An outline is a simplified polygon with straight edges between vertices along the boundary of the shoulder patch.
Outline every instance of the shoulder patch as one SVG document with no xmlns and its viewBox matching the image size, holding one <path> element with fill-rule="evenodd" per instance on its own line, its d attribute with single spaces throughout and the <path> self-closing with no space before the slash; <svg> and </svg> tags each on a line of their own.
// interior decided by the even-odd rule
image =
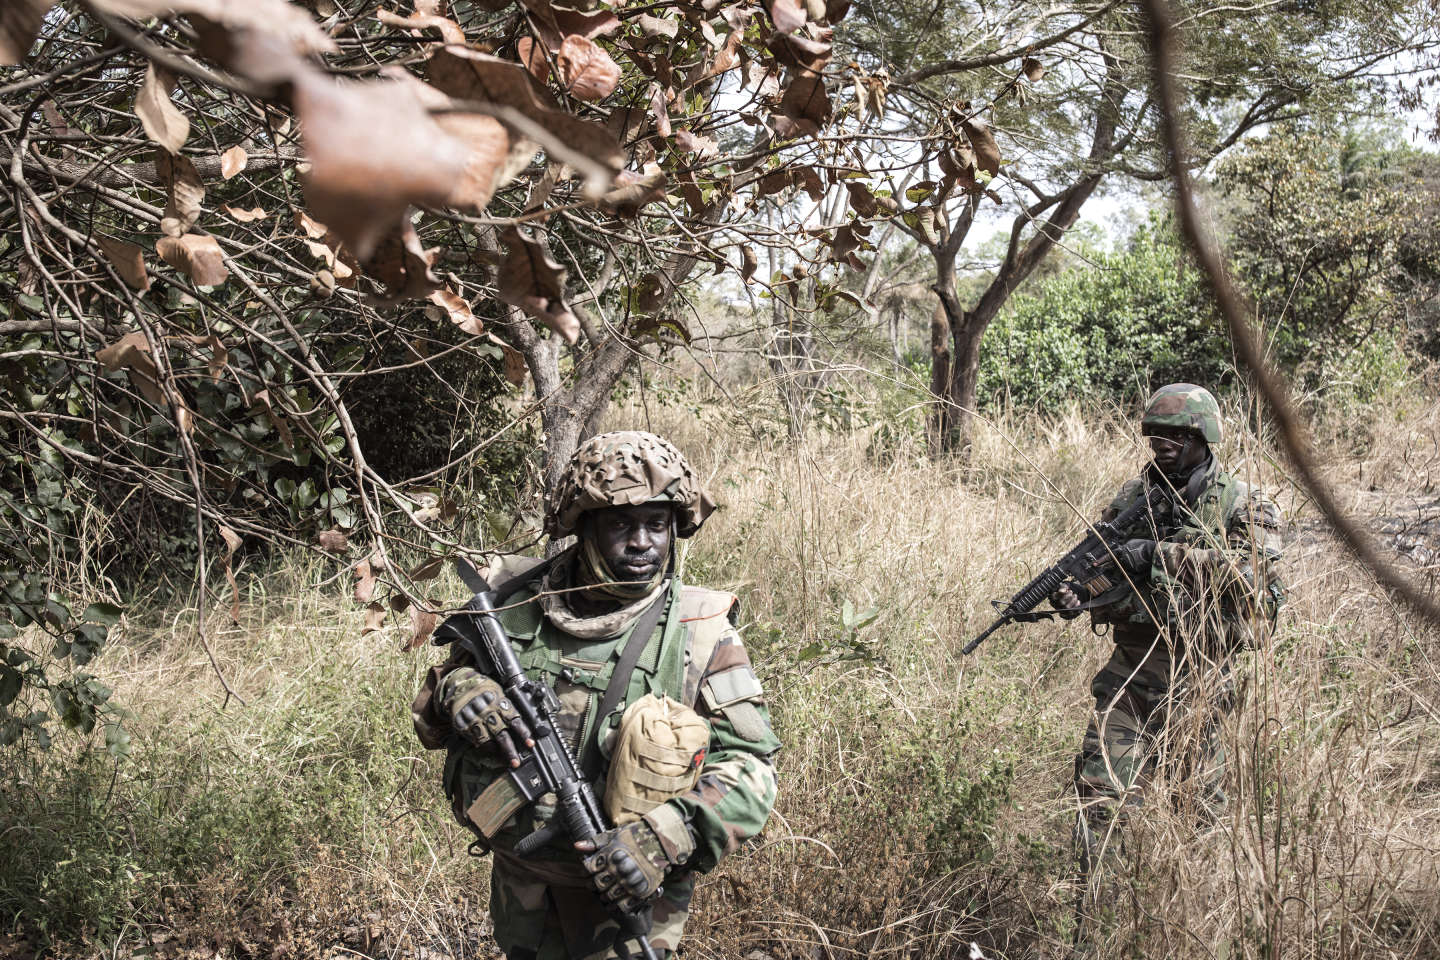
<svg viewBox="0 0 1440 960">
<path fill-rule="evenodd" d="M 719 710 L 741 701 L 758 699 L 764 693 L 756 674 L 747 662 L 710 675 L 701 685 L 701 693 L 707 706 L 713 711 Z"/>
</svg>

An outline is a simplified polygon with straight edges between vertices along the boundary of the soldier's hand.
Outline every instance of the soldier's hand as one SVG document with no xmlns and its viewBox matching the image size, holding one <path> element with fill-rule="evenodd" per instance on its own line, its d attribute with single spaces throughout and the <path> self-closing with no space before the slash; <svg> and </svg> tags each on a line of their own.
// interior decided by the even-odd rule
<svg viewBox="0 0 1440 960">
<path fill-rule="evenodd" d="M 658 893 L 666 872 L 671 865 L 657 835 L 646 820 L 642 819 L 599 834 L 589 841 L 577 841 L 574 845 L 577 850 L 588 855 L 581 859 L 601 897 L 627 911 Z"/>
<path fill-rule="evenodd" d="M 1062 584 L 1049 598 L 1052 607 L 1058 611 L 1063 619 L 1072 619 L 1080 614 L 1079 608 L 1083 602 L 1070 584 Z"/>
<path fill-rule="evenodd" d="M 1115 554 L 1120 565 L 1130 572 L 1136 574 L 1145 574 L 1149 572 L 1155 557 L 1157 546 L 1157 541 L 1152 539 L 1131 539 L 1116 549 Z"/>
<path fill-rule="evenodd" d="M 454 730 L 476 746 L 495 749 L 512 768 L 520 765 L 516 743 L 522 743 L 527 747 L 533 747 L 534 742 L 530 731 L 498 683 L 470 667 L 458 667 L 446 678 L 445 705 L 450 714 Z"/>
</svg>

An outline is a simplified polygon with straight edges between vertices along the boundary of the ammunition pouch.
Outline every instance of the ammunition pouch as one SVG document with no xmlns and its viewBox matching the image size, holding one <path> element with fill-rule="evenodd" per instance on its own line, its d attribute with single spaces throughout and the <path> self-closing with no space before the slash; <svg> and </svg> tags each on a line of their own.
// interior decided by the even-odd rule
<svg viewBox="0 0 1440 960">
<path fill-rule="evenodd" d="M 665 695 L 649 693 L 632 703 L 623 714 L 611 754 L 604 799 L 605 810 L 612 822 L 619 826 L 638 820 L 661 803 L 688 792 L 699 779 L 711 733 L 708 724 L 698 713 Z"/>
</svg>

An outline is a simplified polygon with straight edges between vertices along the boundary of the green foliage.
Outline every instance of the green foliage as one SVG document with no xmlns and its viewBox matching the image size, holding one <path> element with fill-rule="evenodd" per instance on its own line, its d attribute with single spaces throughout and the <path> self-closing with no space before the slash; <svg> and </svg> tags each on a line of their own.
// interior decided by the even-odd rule
<svg viewBox="0 0 1440 960">
<path fill-rule="evenodd" d="M 0 459 L 0 601 L 0 747 L 22 744 L 48 750 L 56 727 L 88 733 L 103 724 L 109 749 L 118 756 L 128 749 L 128 736 L 121 726 L 123 711 L 110 701 L 111 689 L 83 669 L 99 655 L 111 628 L 119 622 L 121 609 L 109 603 L 92 603 L 75 613 L 76 600 L 55 588 L 46 573 L 73 540 L 85 490 L 67 481 L 61 452 L 74 443 L 59 429 L 48 431 L 30 457 L 13 448 Z"/>
<path fill-rule="evenodd" d="M 969 738 L 972 722 L 964 705 L 952 715 L 925 714 L 908 736 L 883 755 L 880 777 L 887 785 L 882 822 L 902 836 L 911 837 L 936 871 L 959 870 L 990 859 L 993 849 L 991 827 L 1010 801 L 1017 763 L 1011 752 L 998 750 L 982 759 L 954 751 L 953 744 Z"/>
<path fill-rule="evenodd" d="M 1312 387 L 1340 377 L 1370 374 L 1373 358 L 1357 356 L 1378 332 L 1404 335 L 1408 327 L 1424 343 L 1433 343 L 1434 297 L 1440 290 L 1440 243 L 1433 228 L 1440 197 L 1440 161 L 1378 133 L 1322 129 L 1280 131 L 1246 145 L 1218 167 L 1217 186 L 1231 202 L 1228 214 L 1231 260 L 1237 275 L 1255 302 L 1276 359 Z"/>
<path fill-rule="evenodd" d="M 1185 380 L 1216 386 L 1229 378 L 1229 349 L 1215 313 L 1172 228 L 1157 219 L 1138 231 L 1122 252 L 1089 254 L 1082 265 L 1043 281 L 1036 290 L 1016 295 L 986 333 L 981 354 L 978 395 L 990 403 L 1056 409 L 1077 398 L 1127 399 L 1145 395 L 1152 385 Z"/>
<path fill-rule="evenodd" d="M 216 714 L 204 700 L 183 699 L 191 706 L 148 716 L 124 762 L 89 747 L 13 754 L 0 776 L 0 916 L 23 918 L 26 929 L 66 939 L 83 930 L 100 937 L 113 936 L 138 916 L 154 917 L 175 896 L 194 901 L 253 893 L 255 883 L 290 883 L 327 844 L 342 842 L 349 851 L 392 842 L 383 825 L 390 805 L 429 804 L 435 777 L 414 778 L 410 760 L 415 748 L 407 714 L 399 708 L 414 692 L 417 661 L 400 654 L 377 656 L 358 669 L 350 656 L 333 656 L 334 628 L 327 629 L 324 642 L 297 643 L 288 629 L 268 641 L 252 638 L 252 653 L 282 665 L 266 695 L 242 710 Z M 444 826 L 438 814 L 423 820 L 432 829 Z"/>
</svg>

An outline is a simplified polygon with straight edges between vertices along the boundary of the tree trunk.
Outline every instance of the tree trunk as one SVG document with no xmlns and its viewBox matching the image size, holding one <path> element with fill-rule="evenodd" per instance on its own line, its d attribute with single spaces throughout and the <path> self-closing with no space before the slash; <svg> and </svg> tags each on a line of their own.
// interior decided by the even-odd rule
<svg viewBox="0 0 1440 960">
<path fill-rule="evenodd" d="M 931 458 L 939 457 L 947 447 L 946 438 L 954 420 L 947 398 L 950 390 L 952 353 L 950 347 L 951 324 L 943 303 L 937 300 L 930 324 L 931 358 L 932 362 L 930 390 L 936 406 L 927 420 L 927 444 Z"/>
</svg>

